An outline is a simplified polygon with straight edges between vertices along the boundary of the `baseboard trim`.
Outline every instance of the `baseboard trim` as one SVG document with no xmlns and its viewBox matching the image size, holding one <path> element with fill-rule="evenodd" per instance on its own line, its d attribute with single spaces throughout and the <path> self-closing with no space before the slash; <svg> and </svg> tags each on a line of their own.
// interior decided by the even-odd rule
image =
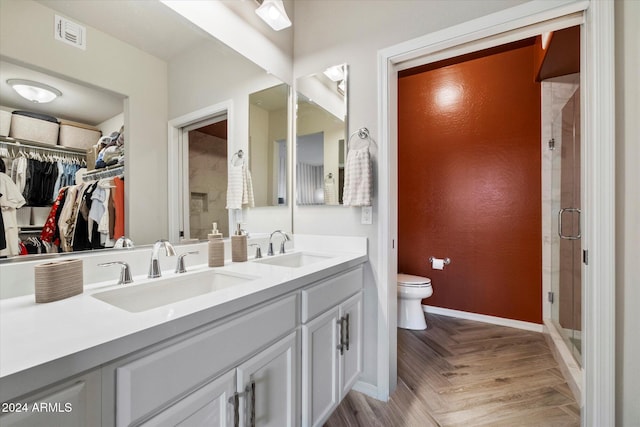
<svg viewBox="0 0 640 427">
<path fill-rule="evenodd" d="M 352 390 L 362 393 L 376 399 L 380 400 L 378 393 L 378 388 L 372 384 L 361 381 L 357 381 L 353 386 Z"/>
<path fill-rule="evenodd" d="M 503 326 L 543 333 L 544 331 L 544 325 L 528 322 L 503 318 L 493 316 L 474 313 L 426 305 L 422 305 L 422 306 L 424 312 L 442 315 L 450 317 L 455 317 L 464 319 L 478 321 Z"/>
<path fill-rule="evenodd" d="M 545 325 L 545 337 L 554 357 L 557 362 L 562 373 L 577 402 L 579 402 L 581 407 L 584 405 L 582 387 L 583 370 L 574 359 L 574 358 L 556 327 L 550 319 L 544 319 Z"/>
</svg>

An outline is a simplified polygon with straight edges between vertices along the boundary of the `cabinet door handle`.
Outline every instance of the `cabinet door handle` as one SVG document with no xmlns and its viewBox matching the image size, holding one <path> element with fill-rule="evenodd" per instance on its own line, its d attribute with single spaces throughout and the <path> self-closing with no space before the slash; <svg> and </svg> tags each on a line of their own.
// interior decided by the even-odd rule
<svg viewBox="0 0 640 427">
<path fill-rule="evenodd" d="M 229 398 L 228 403 L 233 405 L 234 415 L 234 427 L 239 427 L 239 393 L 235 393 Z"/>
<path fill-rule="evenodd" d="M 346 350 L 349 351 L 350 339 L 350 315 L 348 312 L 345 317 L 346 325 L 345 330 L 346 328 Z"/>
<path fill-rule="evenodd" d="M 250 395 L 251 393 L 251 399 L 248 400 L 251 402 L 251 408 L 249 412 L 249 425 L 252 427 L 256 427 L 256 381 L 252 379 L 250 385 L 249 390 Z"/>
<path fill-rule="evenodd" d="M 337 324 L 339 325 L 339 345 L 337 346 L 337 350 L 339 350 L 341 355 L 345 354 L 344 353 L 344 337 L 343 339 L 344 331 L 343 329 L 344 325 L 344 319 L 345 318 L 341 317 L 337 320 Z"/>
</svg>

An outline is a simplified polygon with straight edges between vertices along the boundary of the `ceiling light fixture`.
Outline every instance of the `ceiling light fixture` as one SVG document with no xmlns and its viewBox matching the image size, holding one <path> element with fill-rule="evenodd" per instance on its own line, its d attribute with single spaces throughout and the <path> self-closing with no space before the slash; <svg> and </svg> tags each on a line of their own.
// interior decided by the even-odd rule
<svg viewBox="0 0 640 427">
<path fill-rule="evenodd" d="M 256 10 L 257 15 L 276 31 L 279 31 L 292 25 L 292 24 L 285 10 L 282 0 L 264 0 L 260 6 Z"/>
<path fill-rule="evenodd" d="M 340 81 L 344 79 L 344 70 L 342 65 L 337 65 L 328 68 L 323 72 L 328 78 L 335 82 L 336 82 Z"/>
<path fill-rule="evenodd" d="M 28 100 L 35 103 L 47 103 L 52 101 L 63 94 L 61 91 L 51 86 L 41 83 L 29 80 L 19 79 L 8 79 L 7 82 L 19 95 Z"/>
</svg>

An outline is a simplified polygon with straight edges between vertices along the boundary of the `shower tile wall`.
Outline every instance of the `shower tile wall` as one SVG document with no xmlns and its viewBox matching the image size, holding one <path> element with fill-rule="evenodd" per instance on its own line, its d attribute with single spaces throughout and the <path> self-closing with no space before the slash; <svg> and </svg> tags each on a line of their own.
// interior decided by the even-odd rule
<svg viewBox="0 0 640 427">
<path fill-rule="evenodd" d="M 190 238 L 206 239 L 213 222 L 218 222 L 218 228 L 227 238 L 229 227 L 226 207 L 227 177 L 227 141 L 198 131 L 190 131 L 189 136 L 189 177 L 190 205 Z"/>
</svg>

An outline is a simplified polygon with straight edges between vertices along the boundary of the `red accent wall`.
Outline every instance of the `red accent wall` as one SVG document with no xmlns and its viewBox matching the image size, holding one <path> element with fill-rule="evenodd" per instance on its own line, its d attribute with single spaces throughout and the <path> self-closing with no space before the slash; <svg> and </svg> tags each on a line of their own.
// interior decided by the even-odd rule
<svg viewBox="0 0 640 427">
<path fill-rule="evenodd" d="M 433 295 L 422 303 L 440 307 L 542 324 L 541 218 L 540 85 L 533 80 L 534 52 L 532 43 L 521 43 L 461 59 L 404 73 L 398 79 L 399 166 L 398 271 L 432 278 Z M 451 263 L 442 270 L 432 270 L 428 257 L 451 258 Z"/>
</svg>

